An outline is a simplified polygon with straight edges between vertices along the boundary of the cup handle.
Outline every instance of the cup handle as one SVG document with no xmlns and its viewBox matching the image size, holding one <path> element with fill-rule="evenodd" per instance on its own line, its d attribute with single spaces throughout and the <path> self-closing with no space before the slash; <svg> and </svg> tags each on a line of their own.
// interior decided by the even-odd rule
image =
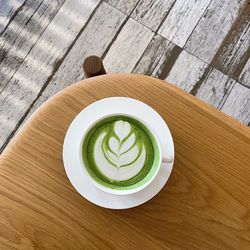
<svg viewBox="0 0 250 250">
<path fill-rule="evenodd" d="M 163 157 L 162 159 L 162 163 L 172 163 L 173 161 L 173 157 L 171 156 L 169 157 Z"/>
</svg>

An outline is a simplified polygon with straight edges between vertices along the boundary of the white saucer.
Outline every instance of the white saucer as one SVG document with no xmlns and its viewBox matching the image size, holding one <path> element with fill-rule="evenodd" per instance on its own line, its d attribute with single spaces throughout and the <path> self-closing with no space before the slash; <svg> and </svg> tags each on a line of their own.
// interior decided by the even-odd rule
<svg viewBox="0 0 250 250">
<path fill-rule="evenodd" d="M 91 124 L 102 117 L 113 114 L 121 113 L 137 117 L 141 120 L 150 125 L 150 129 L 153 129 L 158 137 L 162 146 L 162 152 L 163 158 L 170 158 L 174 159 L 174 146 L 172 137 L 168 127 L 163 119 L 156 111 L 146 104 L 134 99 L 123 97 L 111 97 L 95 102 L 87 107 L 78 114 L 69 127 L 64 140 L 63 151 L 63 159 L 65 170 L 70 181 L 76 190 L 85 198 L 91 202 L 99 206 L 112 209 L 125 209 L 137 206 L 142 204 L 154 197 L 163 187 L 166 183 L 171 173 L 173 167 L 173 163 L 166 163 L 162 164 L 158 174 L 152 182 L 144 189 L 136 193 L 128 195 L 117 195 L 109 194 L 100 190 L 90 183 L 85 174 L 80 161 L 79 150 L 84 132 L 88 129 Z"/>
</svg>

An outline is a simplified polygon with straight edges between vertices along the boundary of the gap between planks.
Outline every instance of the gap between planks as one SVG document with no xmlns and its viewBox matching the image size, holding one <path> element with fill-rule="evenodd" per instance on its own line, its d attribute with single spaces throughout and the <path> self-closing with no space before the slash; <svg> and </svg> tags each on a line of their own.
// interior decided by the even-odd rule
<svg viewBox="0 0 250 250">
<path fill-rule="evenodd" d="M 125 41 L 126 39 L 125 33 L 126 29 L 123 31 L 124 26 L 120 26 L 122 27 L 121 32 L 120 31 L 116 33 L 108 47 L 104 53 L 105 60 L 110 63 L 111 60 L 111 63 L 113 59 L 111 55 L 110 57 L 112 51 L 115 52 L 119 49 L 119 40 L 121 41 Z M 147 41 L 143 46 L 143 50 L 138 51 L 134 51 L 138 53 L 139 54 L 135 54 L 134 61 L 133 65 L 128 63 L 128 65 L 123 68 L 122 70 L 126 70 L 126 67 L 131 71 L 133 70 L 140 61 L 145 50 L 148 45 L 153 37 L 154 33 L 146 32 L 146 25 L 142 24 L 144 31 L 147 35 L 149 39 Z M 50 77 L 46 83 L 49 87 L 50 85 L 50 80 L 52 80 L 56 74 L 55 73 L 60 70 L 60 65 L 64 65 L 63 63 L 66 58 L 67 56 L 67 52 L 64 57 L 61 59 L 65 59 L 58 62 L 58 63 L 50 75 Z M 128 26 L 124 23 L 125 28 L 130 26 L 131 27 L 140 27 L 133 20 L 133 16 L 132 14 L 132 18 L 127 18 L 128 22 Z M 45 88 L 40 91 L 37 98 L 35 100 L 31 105 L 31 106 L 30 110 L 34 104 L 34 108 L 39 101 L 42 94 L 43 90 L 46 90 L 46 85 Z M 120 66 L 116 68 L 118 69 L 123 66 L 122 65 L 121 63 Z M 135 5 L 134 8 L 135 9 L 138 5 Z M 25 112 L 25 116 L 29 114 L 28 113 L 26 114 Z M 132 10 L 130 14 L 134 12 Z M 114 43 L 116 47 L 113 47 Z M 109 51 L 109 47 L 111 51 L 110 53 Z M 157 67 L 157 64 L 153 66 Z M 138 0 L 137 4 L 140 2 Z M 72 46 L 74 49 L 74 44 Z M 175 47 L 176 47 L 174 43 L 173 45 Z M 178 55 L 176 59 L 180 56 Z M 75 39 L 76 43 L 77 39 Z M 107 53 L 107 57 L 105 56 Z M 173 75 L 173 71 L 171 74 Z M 76 76 L 79 77 L 80 75 Z M 38 102 L 35 101 L 37 100 Z"/>
<path fill-rule="evenodd" d="M 1 114 L 4 118 L 1 121 L 2 132 L 0 136 L 0 142 L 1 150 L 6 145 L 13 135 L 15 131 L 24 119 L 30 107 L 39 94 L 39 92 L 45 88 L 44 83 L 48 83 L 53 73 L 54 68 L 59 66 L 58 64 L 65 54 L 69 50 L 70 46 L 76 39 L 77 35 L 86 24 L 94 9 L 98 6 L 99 2 L 94 0 L 86 2 L 70 0 L 65 3 L 50 23 L 45 31 L 19 68 L 14 77 L 4 90 L 0 96 L 0 100 L 1 104 L 0 108 Z M 61 27 L 62 22 L 68 33 L 62 32 L 59 37 L 54 31 L 58 24 Z M 49 54 L 47 55 L 39 52 L 39 45 L 43 45 L 44 41 L 49 41 L 46 47 Z M 18 126 L 13 127 L 13 125 L 5 126 L 9 120 L 13 121 L 13 119 Z M 38 65 L 34 62 L 33 58 L 40 59 L 40 68 L 34 67 Z M 72 17 L 69 19 L 64 17 L 66 13 Z M 61 35 L 63 34 L 64 38 L 62 42 Z M 19 103 L 15 102 L 19 99 Z M 16 112 L 17 106 L 19 110 Z M 13 92 L 13 88 L 16 90 Z"/>
</svg>

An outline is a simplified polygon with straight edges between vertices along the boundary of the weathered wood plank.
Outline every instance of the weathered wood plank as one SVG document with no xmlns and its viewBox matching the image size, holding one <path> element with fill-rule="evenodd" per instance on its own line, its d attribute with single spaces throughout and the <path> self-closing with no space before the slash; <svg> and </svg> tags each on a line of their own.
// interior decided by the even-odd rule
<svg viewBox="0 0 250 250">
<path fill-rule="evenodd" d="M 130 15 L 133 10 L 138 2 L 140 1 L 138 0 L 119 0 L 115 7 L 119 10 L 120 10 L 125 13 L 125 14 Z"/>
<path fill-rule="evenodd" d="M 228 97 L 221 110 L 229 115 L 242 122 L 246 124 L 250 124 L 250 89 L 244 86 L 239 83 L 236 83 Z"/>
<path fill-rule="evenodd" d="M 208 69 L 208 65 L 201 60 L 187 52 L 183 50 L 182 52 L 176 56 L 174 61 L 171 56 L 166 59 L 161 59 L 154 72 L 153 75 L 163 80 L 167 80 L 167 81 L 176 85 L 188 92 L 192 91 L 193 88 L 198 84 L 200 84 L 201 79 L 204 78 L 204 74 L 207 67 Z M 171 65 L 171 68 L 168 67 Z M 179 52 L 181 51 L 179 48 Z"/>
<path fill-rule="evenodd" d="M 22 32 L 26 27 L 26 25 L 40 6 L 42 4 L 43 0 L 31 1 L 33 0 L 26 0 L 18 9 L 13 16 L 2 32 L 2 36 L 0 41 L 1 45 L 1 47 L 7 43 L 8 43 Z"/>
<path fill-rule="evenodd" d="M 153 77 L 156 77 L 160 79 L 165 80 L 175 63 L 180 54 L 182 50 L 181 48 L 174 44 L 170 42 L 168 42 L 167 46 L 163 54 L 155 68 L 152 74 Z"/>
<path fill-rule="evenodd" d="M 0 96 L 0 111 L 1 115 L 5 116 L 7 121 L 11 121 L 17 124 L 21 122 L 25 113 L 34 100 L 35 100 L 44 84 L 49 81 L 52 74 L 57 69 L 58 65 L 77 35 L 84 26 L 93 11 L 99 2 L 94 0 L 89 1 L 73 0 L 68 0 L 61 8 L 55 17 L 30 52 Z M 2 146 L 16 127 L 10 126 L 5 126 L 6 124 L 1 124 L 0 145 Z"/>
<path fill-rule="evenodd" d="M 107 73 L 122 72 L 131 72 L 133 69 L 136 63 L 139 59 L 148 45 L 153 36 L 153 32 L 149 29 L 130 18 L 125 25 L 111 47 L 104 59 L 104 63 Z"/>
<path fill-rule="evenodd" d="M 120 0 L 105 0 L 105 1 L 114 7 L 115 7 L 115 6 L 118 2 Z"/>
<path fill-rule="evenodd" d="M 19 12 L 22 7 L 22 6 L 25 1 L 26 0 L 7 0 L 9 1 L 4 0 L 0 0 L 0 35 L 5 28 L 11 20 L 12 17 L 18 12 Z"/>
<path fill-rule="evenodd" d="M 249 87 L 250 87 L 250 57 L 247 62 L 240 75 L 239 80 L 242 83 Z"/>
<path fill-rule="evenodd" d="M 171 82 L 180 87 L 184 90 L 188 92 L 191 92 L 196 85 L 201 83 L 201 80 L 204 76 L 205 71 L 208 66 L 208 65 L 196 57 L 185 51 L 182 51 L 173 67 L 169 73 L 166 79 L 167 81 Z"/>
<path fill-rule="evenodd" d="M 212 0 L 206 11 L 191 35 L 184 47 L 185 49 L 206 62 L 210 63 L 220 46 L 223 40 L 226 36 L 231 27 L 231 26 L 236 19 L 243 5 L 246 0 L 237 1 L 237 0 L 222 1 Z"/>
<path fill-rule="evenodd" d="M 62 5 L 65 0 L 54 1 L 46 0 L 42 1 L 38 1 L 28 0 L 25 4 L 20 12 L 16 16 L 5 31 L 0 39 L 0 92 L 11 78 L 15 72 L 39 38 L 48 25 Z"/>
<path fill-rule="evenodd" d="M 239 79 L 238 78 L 248 59 L 250 55 L 250 1 L 249 4 L 245 4 L 240 14 L 231 28 L 216 54 L 212 62 L 212 66 L 213 66 L 225 73 L 229 75 L 235 79 Z"/>
<path fill-rule="evenodd" d="M 219 109 L 221 108 L 233 87 L 235 83 L 235 80 L 224 74 L 218 70 L 213 68 L 210 68 L 209 72 L 204 80 L 200 86 L 196 91 L 196 97 L 197 97 L 202 100 L 209 104 L 210 104 Z"/>
<path fill-rule="evenodd" d="M 133 10 L 139 1 L 140 0 L 106 0 L 107 4 L 108 3 L 117 9 L 128 15 L 130 15 Z"/>
<path fill-rule="evenodd" d="M 70 51 L 46 88 L 39 98 L 35 103 L 28 115 L 26 119 L 45 101 L 51 96 L 60 90 L 68 86 L 73 83 L 78 81 L 84 78 L 82 66 L 85 58 L 90 55 L 94 54 L 101 57 L 109 45 L 124 21 L 126 17 L 126 15 L 109 5 L 104 2 L 99 7 L 95 13 L 85 29 L 80 36 L 75 44 Z"/>
<path fill-rule="evenodd" d="M 166 54 L 169 50 L 171 46 L 169 41 L 159 35 L 155 35 L 147 47 L 142 56 L 135 67 L 133 71 L 133 73 L 143 74 L 147 75 L 151 75 L 153 72 L 159 61 L 164 53 L 165 52 Z M 172 46 L 173 48 L 173 43 Z"/>
<path fill-rule="evenodd" d="M 141 23 L 153 30 L 156 31 L 161 24 L 164 20 L 175 1 L 176 0 L 167 0 L 169 1 L 163 0 L 140 0 L 140 1 L 136 7 L 131 16 Z"/>
<path fill-rule="evenodd" d="M 174 5 L 163 24 L 162 25 L 159 30 L 159 33 L 164 37 L 181 47 L 184 46 L 191 33 L 198 22 L 211 1 L 209 0 L 191 0 L 189 1 L 177 0 Z"/>
</svg>

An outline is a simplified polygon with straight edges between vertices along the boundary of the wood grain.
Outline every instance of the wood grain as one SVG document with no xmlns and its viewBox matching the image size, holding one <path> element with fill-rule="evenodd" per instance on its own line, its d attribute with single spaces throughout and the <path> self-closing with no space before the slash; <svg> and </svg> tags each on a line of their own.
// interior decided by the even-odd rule
<svg viewBox="0 0 250 250">
<path fill-rule="evenodd" d="M 163 80 L 166 79 L 167 76 L 171 70 L 180 54 L 182 51 L 182 49 L 176 45 L 172 43 L 167 40 L 166 43 L 167 45 L 164 52 L 161 57 L 157 64 L 154 68 L 154 70 L 152 74 L 152 76 L 159 78 Z"/>
<path fill-rule="evenodd" d="M 193 31 L 184 48 L 196 56 L 208 63 L 210 63 L 212 60 L 235 20 L 244 4 L 248 0 L 243 0 L 239 1 L 235 0 L 222 1 L 212 0 L 210 4 L 196 27 Z"/>
<path fill-rule="evenodd" d="M 132 14 L 132 17 L 136 19 L 139 22 L 148 27 L 154 31 L 156 31 L 161 24 L 163 22 L 172 6 L 175 1 L 176 0 L 167 0 L 169 1 L 163 0 L 140 0 L 138 4 Z"/>
<path fill-rule="evenodd" d="M 210 68 L 208 73 L 203 80 L 203 81 L 200 86 L 196 91 L 196 96 L 207 103 L 212 105 L 220 110 L 232 89 L 235 83 L 235 80 L 234 80 L 228 76 L 213 68 Z"/>
<path fill-rule="evenodd" d="M 108 0 L 104 1 L 94 0 L 81 1 L 63 0 L 54 1 L 44 0 L 0 0 L 0 130 L 0 152 L 23 123 L 43 102 L 56 92 L 74 82 L 84 78 L 81 66 L 85 57 L 95 54 L 104 58 L 106 54 L 111 58 L 109 64 L 109 72 L 132 72 L 150 75 L 168 80 L 169 73 L 172 82 L 220 109 L 235 82 L 231 79 L 250 87 L 249 34 L 249 0 L 235 0 L 223 1 L 209 0 L 185 1 L 179 0 L 167 1 L 159 0 L 155 1 L 147 0 Z M 182 63 L 179 57 L 188 40 L 193 56 L 184 57 Z M 210 64 L 200 71 L 197 65 L 197 58 L 203 61 L 208 56 Z M 130 15 L 135 20 L 133 26 L 129 20 Z M 244 105 L 244 100 L 239 100 L 235 103 Z M 249 120 L 245 116 L 247 112 L 242 115 L 243 120 Z M 223 73 L 230 76 L 229 81 Z M 158 32 L 169 39 L 164 39 Z M 186 68 L 185 62 L 191 64 Z M 136 36 L 140 37 L 140 41 L 136 40 Z M 150 29 L 155 32 L 150 35 Z M 152 34 L 153 40 L 148 39 Z M 144 29 L 142 25 L 150 27 Z M 235 117 L 241 117 L 240 113 Z"/>
<path fill-rule="evenodd" d="M 250 89 L 238 83 L 236 83 L 226 101 L 223 106 L 221 110 L 226 113 L 235 118 L 248 125 L 250 125 Z"/>
<path fill-rule="evenodd" d="M 22 63 L 28 54 L 42 34 L 48 25 L 60 8 L 64 2 L 64 0 L 56 1 L 45 0 L 43 1 L 37 1 L 29 0 L 23 5 L 22 10 L 15 17 L 9 25 L 5 30 L 0 39 L 0 80 L 0 91 L 7 85 L 9 81 Z"/>
<path fill-rule="evenodd" d="M 139 1 L 140 0 L 107 0 L 106 2 L 108 3 L 125 14 L 128 15 L 130 15 Z"/>
<path fill-rule="evenodd" d="M 0 0 L 0 7 L 1 5 L 0 12 L 0 35 L 8 25 L 9 21 L 10 22 L 14 15 L 16 15 L 22 8 L 22 6 L 25 1 L 26 0 L 10 0 L 8 1 L 4 0 Z"/>
<path fill-rule="evenodd" d="M 30 33 L 25 30 L 26 22 L 29 27 L 29 20 L 32 15 L 36 13 L 37 10 L 43 1 L 41 0 L 35 1 L 29 0 L 24 2 L 20 8 L 16 13 L 13 18 L 13 19 L 5 29 L 2 34 L 0 38 L 0 48 L 1 54 L 0 69 L 0 92 L 10 79 L 13 74 L 16 70 L 16 66 L 18 67 L 22 62 L 22 60 L 27 54 L 23 48 L 20 48 L 20 51 L 17 51 L 17 45 L 20 44 L 20 38 L 25 42 L 25 37 Z M 11 67 L 11 62 L 13 59 L 14 67 Z M 18 59 L 21 60 L 19 64 L 17 63 Z M 15 41 L 17 38 L 17 44 Z M 23 52 L 23 58 L 21 56 Z M 30 27 L 27 28 L 30 30 Z M 32 36 L 31 39 L 32 42 Z M 30 42 L 27 43 L 30 44 Z M 8 61 L 9 58 L 9 63 Z"/>
<path fill-rule="evenodd" d="M 237 80 L 245 65 L 250 56 L 250 2 L 246 2 L 246 4 L 242 8 L 241 12 L 238 16 L 220 47 L 215 56 L 211 64 L 216 68 L 229 75 Z"/>
<path fill-rule="evenodd" d="M 0 244 L 7 248 L 78 249 L 145 249 L 164 249 L 168 247 L 174 249 L 248 249 L 250 245 L 250 210 L 250 170 L 249 166 L 250 144 L 250 129 L 170 84 L 148 77 L 136 75 L 109 75 L 85 80 L 64 90 L 48 101 L 35 113 L 0 157 L 0 199 L 1 209 Z M 135 98 L 148 104 L 158 111 L 167 122 L 174 137 L 176 156 L 174 168 L 168 183 L 157 196 L 145 204 L 136 208 L 122 211 L 114 211 L 100 208 L 93 205 L 80 196 L 72 187 L 65 174 L 62 161 L 62 145 L 66 130 L 78 112 L 91 103 L 102 98 L 121 95 Z"/>
<path fill-rule="evenodd" d="M 115 5 L 115 9 L 116 8 L 124 13 L 128 15 L 132 14 L 130 13 L 132 12 L 139 1 L 140 0 L 118 0 L 117 4 Z"/>
<path fill-rule="evenodd" d="M 173 6 L 165 21 L 163 23 L 158 32 L 164 37 L 181 47 L 183 47 L 195 27 L 202 16 L 204 12 L 210 3 L 212 1 L 206 0 L 193 0 L 189 1 L 177 0 Z"/>
<path fill-rule="evenodd" d="M 155 68 L 152 74 L 152 76 L 156 77 L 163 80 L 166 79 L 166 78 L 173 67 L 179 56 L 182 51 L 182 49 L 176 45 L 170 42 L 168 42 L 168 45 L 166 49 Z"/>
<path fill-rule="evenodd" d="M 93 77 L 101 75 L 106 74 L 106 72 L 104 68 L 103 63 L 101 58 L 97 56 L 91 55 L 92 56 L 88 56 L 84 61 L 83 65 L 82 65 L 86 79 L 87 78 Z"/>
<path fill-rule="evenodd" d="M 249 87 L 250 87 L 250 58 L 249 58 L 239 77 L 240 82 Z"/>
<path fill-rule="evenodd" d="M 115 7 L 115 6 L 118 2 L 120 0 L 105 0 L 106 2 Z"/>
<path fill-rule="evenodd" d="M 179 57 L 175 58 L 176 61 L 172 63 L 173 67 L 167 70 L 169 72 L 166 72 L 166 66 L 167 68 L 171 64 L 171 60 L 160 60 L 159 64 L 158 65 L 155 69 L 155 73 L 153 73 L 153 75 L 158 77 L 163 80 L 167 80 L 167 81 L 176 85 L 188 92 L 192 91 L 195 85 L 199 82 L 203 75 L 208 65 L 196 57 L 185 51 L 183 51 L 177 56 Z"/>
<path fill-rule="evenodd" d="M 64 55 L 67 51 L 72 42 L 74 42 L 76 36 L 80 31 L 97 5 L 99 1 L 91 0 L 84 2 L 77 0 L 68 0 L 62 7 L 37 42 L 35 47 L 33 47 L 6 87 L 5 87 L 0 96 L 0 112 L 3 117 L 2 122 L 7 125 L 0 124 L 1 131 L 0 138 L 0 147 L 4 144 L 16 125 L 24 115 L 32 103 L 37 97 L 39 93 L 51 76 L 57 67 Z"/>
<path fill-rule="evenodd" d="M 147 75 L 151 75 L 158 64 L 164 53 L 166 57 L 166 55 L 174 46 L 173 44 L 159 35 L 155 35 L 145 50 L 143 54 L 133 70 L 133 73 L 143 74 Z"/>
<path fill-rule="evenodd" d="M 93 16 L 88 25 L 84 30 L 73 47 L 68 54 L 39 98 L 35 102 L 26 119 L 44 102 L 50 97 L 59 91 L 73 83 L 79 81 L 85 77 L 83 73 L 82 66 L 85 58 L 90 55 L 94 54 L 101 57 L 114 38 L 124 21 L 126 17 L 125 15 L 104 2 L 99 7 Z"/>
<path fill-rule="evenodd" d="M 107 73 L 128 72 L 132 71 L 136 63 L 140 58 L 153 36 L 154 35 L 152 31 L 144 26 L 140 24 L 131 18 L 130 18 L 124 26 L 116 39 L 112 45 L 104 59 L 104 63 Z"/>
</svg>

